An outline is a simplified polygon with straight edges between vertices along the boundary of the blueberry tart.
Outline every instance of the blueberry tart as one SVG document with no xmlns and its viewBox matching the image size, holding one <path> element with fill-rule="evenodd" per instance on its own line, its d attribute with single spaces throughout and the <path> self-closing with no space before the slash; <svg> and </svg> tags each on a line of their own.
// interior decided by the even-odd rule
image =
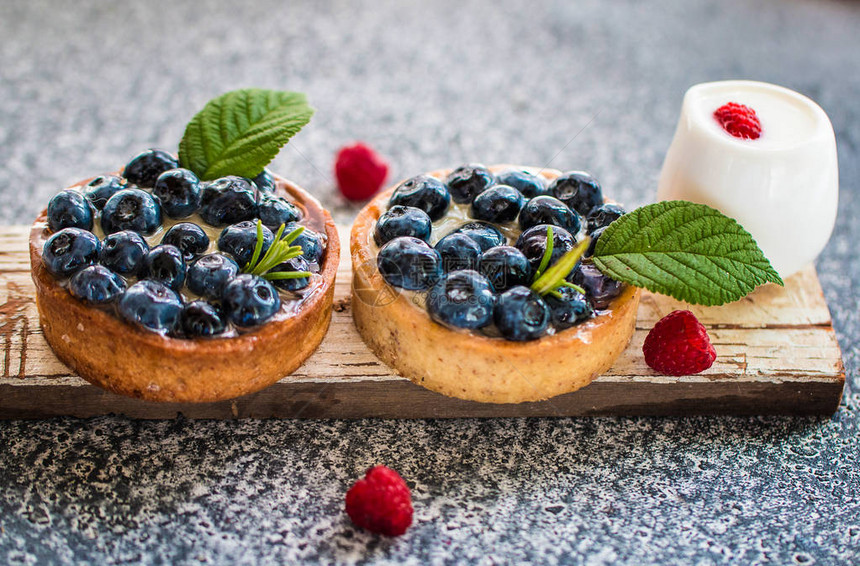
<svg viewBox="0 0 860 566">
<path fill-rule="evenodd" d="M 332 217 L 312 196 L 293 183 L 273 174 L 254 158 L 261 150 L 248 150 L 251 161 L 242 161 L 241 132 L 233 144 L 231 161 L 224 167 L 214 154 L 202 155 L 194 149 L 193 120 L 180 147 L 179 157 L 163 150 L 148 150 L 133 158 L 121 171 L 78 182 L 54 196 L 32 226 L 29 245 L 32 271 L 43 334 L 59 358 L 83 378 L 110 391 L 151 401 L 204 402 L 223 400 L 260 390 L 296 370 L 321 342 L 330 322 L 335 278 L 339 257 L 339 240 Z M 220 96 L 218 110 L 229 114 L 233 106 L 252 119 L 257 105 L 271 105 L 297 93 L 247 90 Z"/>
<path fill-rule="evenodd" d="M 410 178 L 381 193 L 360 212 L 352 228 L 350 246 L 353 265 L 352 310 L 357 328 L 365 341 L 379 358 L 415 383 L 448 396 L 481 402 L 514 403 L 542 400 L 579 389 L 610 368 L 632 336 L 641 289 L 612 280 L 591 265 L 589 255 L 604 229 L 625 212 L 618 204 L 605 202 L 599 183 L 590 174 L 523 167 L 469 164 L 453 170 L 440 170 Z"/>
</svg>

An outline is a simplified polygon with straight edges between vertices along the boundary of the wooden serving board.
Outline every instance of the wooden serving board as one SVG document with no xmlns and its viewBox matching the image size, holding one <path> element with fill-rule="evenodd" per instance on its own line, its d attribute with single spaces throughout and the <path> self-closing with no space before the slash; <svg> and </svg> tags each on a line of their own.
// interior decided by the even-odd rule
<svg viewBox="0 0 860 566">
<path fill-rule="evenodd" d="M 31 280 L 27 247 L 28 226 L 0 227 L 0 335 L 3 345 L 0 384 L 0 418 L 85 417 L 108 414 L 151 419 L 173 418 L 179 413 L 191 418 L 357 418 L 361 417 L 422 418 L 612 415 L 774 414 L 808 415 L 833 413 L 839 405 L 844 383 L 844 371 L 830 316 L 813 266 L 787 280 L 785 289 L 770 284 L 738 302 L 720 307 L 692 307 L 663 296 L 644 293 L 632 342 L 610 371 L 582 390 L 541 402 L 501 405 L 474 403 L 443 396 L 418 386 L 392 372 L 369 351 L 354 328 L 349 305 L 350 269 L 347 228 L 340 230 L 344 249 L 335 292 L 335 310 L 329 332 L 317 352 L 295 373 L 261 392 L 226 402 L 203 404 L 151 403 L 115 395 L 88 384 L 57 360 L 41 333 Z M 678 308 L 689 308 L 706 325 L 718 355 L 715 365 L 702 374 L 683 377 L 660 376 L 646 366 L 641 350 L 645 336 L 659 318 Z"/>
</svg>

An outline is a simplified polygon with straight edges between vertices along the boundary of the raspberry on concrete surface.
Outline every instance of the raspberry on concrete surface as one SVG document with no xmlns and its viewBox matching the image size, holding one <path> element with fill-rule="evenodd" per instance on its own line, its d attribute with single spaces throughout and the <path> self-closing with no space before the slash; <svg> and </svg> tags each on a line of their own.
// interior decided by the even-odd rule
<svg viewBox="0 0 860 566">
<path fill-rule="evenodd" d="M 346 512 L 355 525 L 375 533 L 391 536 L 402 535 L 412 523 L 413 511 L 410 490 L 400 475 L 395 471 L 380 465 L 369 469 L 364 478 L 357 481 L 348 491 L 345 498 Z"/>
</svg>

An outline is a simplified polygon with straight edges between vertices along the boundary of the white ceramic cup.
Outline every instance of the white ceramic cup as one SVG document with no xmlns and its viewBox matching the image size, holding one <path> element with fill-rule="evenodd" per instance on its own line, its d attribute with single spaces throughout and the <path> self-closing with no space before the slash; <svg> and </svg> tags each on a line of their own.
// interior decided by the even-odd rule
<svg viewBox="0 0 860 566">
<path fill-rule="evenodd" d="M 710 205 L 738 221 L 752 235 L 777 272 L 785 279 L 815 259 L 826 245 L 834 227 L 838 201 L 838 166 L 834 131 L 826 113 L 812 100 L 792 90 L 766 83 L 750 81 L 722 81 L 694 85 L 685 94 L 677 129 L 663 165 L 658 186 L 658 200 L 685 200 Z M 726 131 L 712 114 L 728 101 L 743 104 L 755 110 L 762 127 L 761 137 L 754 140 L 736 138 Z"/>
</svg>

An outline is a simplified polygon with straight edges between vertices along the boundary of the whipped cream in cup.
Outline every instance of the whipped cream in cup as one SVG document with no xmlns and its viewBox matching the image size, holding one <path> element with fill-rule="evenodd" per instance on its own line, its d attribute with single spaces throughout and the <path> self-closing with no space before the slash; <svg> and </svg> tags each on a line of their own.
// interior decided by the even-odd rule
<svg viewBox="0 0 860 566">
<path fill-rule="evenodd" d="M 736 80 L 704 83 L 693 86 L 685 94 L 677 129 L 662 168 L 657 193 L 658 200 L 686 200 L 711 206 L 738 221 L 754 238 L 781 277 L 786 278 L 804 267 L 818 256 L 830 238 L 835 222 L 838 200 L 838 169 L 835 137 L 831 123 L 825 112 L 812 100 L 787 88 L 760 82 Z M 761 136 L 756 139 L 742 139 L 729 134 L 714 116 L 715 110 L 730 102 L 742 104 L 754 110 L 761 124 Z"/>
</svg>

